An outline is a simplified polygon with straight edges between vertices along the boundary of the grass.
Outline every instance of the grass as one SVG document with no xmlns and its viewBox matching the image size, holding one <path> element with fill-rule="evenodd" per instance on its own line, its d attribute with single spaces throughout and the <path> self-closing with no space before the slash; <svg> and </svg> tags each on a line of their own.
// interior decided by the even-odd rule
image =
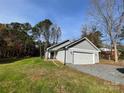
<svg viewBox="0 0 124 93">
<path fill-rule="evenodd" d="M 100 62 L 101 64 L 105 64 L 118 66 L 124 66 L 124 60 L 119 60 L 119 62 L 115 62 L 112 60 L 101 59 Z"/>
<path fill-rule="evenodd" d="M 16 61 L 13 63 L 4 64 L 0 64 L 0 93 L 124 93 L 124 90 L 119 86 L 115 86 L 110 83 L 88 75 L 82 73 L 78 71 L 72 69 L 59 63 L 58 62 L 59 66 L 57 66 L 51 62 L 44 62 L 43 59 L 41 59 L 37 57 L 33 58 L 29 58 L 21 60 Z"/>
</svg>

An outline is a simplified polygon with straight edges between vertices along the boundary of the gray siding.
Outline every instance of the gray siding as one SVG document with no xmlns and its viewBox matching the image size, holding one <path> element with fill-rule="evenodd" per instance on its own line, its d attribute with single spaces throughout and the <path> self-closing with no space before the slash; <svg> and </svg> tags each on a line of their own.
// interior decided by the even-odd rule
<svg viewBox="0 0 124 93">
<path fill-rule="evenodd" d="M 69 50 L 66 50 L 66 63 L 72 63 L 73 61 L 73 52 Z"/>
<path fill-rule="evenodd" d="M 86 40 L 84 41 L 83 41 L 78 44 L 74 46 L 73 47 L 73 48 L 86 49 L 98 51 Z"/>
<path fill-rule="evenodd" d="M 58 51 L 57 56 L 56 54 L 56 59 L 61 62 L 64 63 L 65 53 L 64 49 L 63 51 Z"/>
<path fill-rule="evenodd" d="M 99 63 L 99 52 L 96 52 L 95 55 L 95 63 Z"/>
</svg>

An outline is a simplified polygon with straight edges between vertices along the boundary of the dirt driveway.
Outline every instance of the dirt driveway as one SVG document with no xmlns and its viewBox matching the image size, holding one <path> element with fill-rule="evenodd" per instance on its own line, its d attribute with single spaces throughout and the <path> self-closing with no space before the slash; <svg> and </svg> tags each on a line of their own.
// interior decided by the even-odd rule
<svg viewBox="0 0 124 93">
<path fill-rule="evenodd" d="M 113 82 L 115 84 L 120 84 L 124 85 L 124 67 L 120 66 L 115 66 L 111 65 L 101 64 L 87 65 L 78 65 L 68 64 L 68 66 L 78 70 L 85 73 L 95 76 L 99 77 L 99 78 Z"/>
</svg>

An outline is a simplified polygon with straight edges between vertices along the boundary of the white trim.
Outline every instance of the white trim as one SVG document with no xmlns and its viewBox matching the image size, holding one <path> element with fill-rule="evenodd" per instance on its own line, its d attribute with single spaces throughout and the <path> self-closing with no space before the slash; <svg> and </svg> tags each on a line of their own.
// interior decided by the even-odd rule
<svg viewBox="0 0 124 93">
<path fill-rule="evenodd" d="M 95 53 L 99 51 L 97 51 L 85 49 L 73 48 L 68 49 L 71 51 L 84 52 L 91 53 Z"/>
<path fill-rule="evenodd" d="M 93 52 L 93 64 L 95 64 L 95 54 Z"/>
</svg>

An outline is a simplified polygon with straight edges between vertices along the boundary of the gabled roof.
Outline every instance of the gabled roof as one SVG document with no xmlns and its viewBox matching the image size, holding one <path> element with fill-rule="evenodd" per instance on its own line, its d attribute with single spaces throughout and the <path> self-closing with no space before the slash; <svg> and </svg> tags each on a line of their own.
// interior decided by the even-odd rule
<svg viewBox="0 0 124 93">
<path fill-rule="evenodd" d="M 95 46 L 88 38 L 84 37 L 84 38 L 79 39 L 72 42 L 68 40 L 65 41 L 58 44 L 52 46 L 46 49 L 49 50 L 56 50 L 63 49 L 67 49 L 76 45 L 77 44 L 78 44 L 83 41 L 86 40 L 98 51 L 100 52 L 100 49 Z"/>
<path fill-rule="evenodd" d="M 88 38 L 84 37 L 84 38 L 79 39 L 69 44 L 65 47 L 67 49 L 85 40 L 86 40 L 97 50 L 100 52 L 100 49 L 95 46 Z"/>
<path fill-rule="evenodd" d="M 90 44 L 100 52 L 101 50 L 92 43 L 88 38 L 84 37 Z"/>
<path fill-rule="evenodd" d="M 69 40 L 66 40 L 62 42 L 54 45 L 50 47 L 47 48 L 47 50 L 54 48 L 61 45 L 65 43 L 70 42 Z"/>
</svg>

